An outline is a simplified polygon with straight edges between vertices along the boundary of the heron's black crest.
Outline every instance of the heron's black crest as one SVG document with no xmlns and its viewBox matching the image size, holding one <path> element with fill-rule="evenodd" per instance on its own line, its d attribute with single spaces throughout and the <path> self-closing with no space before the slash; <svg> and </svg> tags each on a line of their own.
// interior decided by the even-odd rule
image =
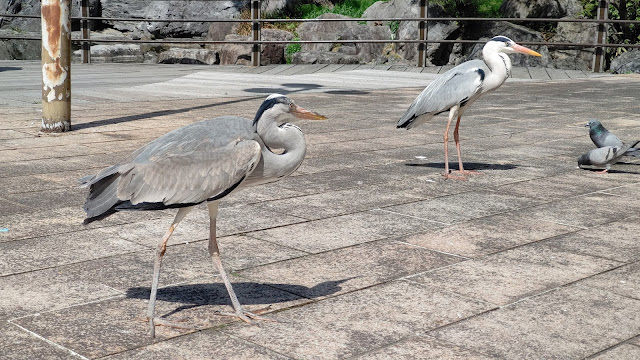
<svg viewBox="0 0 640 360">
<path fill-rule="evenodd" d="M 511 43 L 512 41 L 512 40 L 506 37 L 502 36 L 496 36 L 492 38 L 491 41 L 496 41 L 500 42 Z"/>
<path fill-rule="evenodd" d="M 283 95 L 277 94 L 272 94 L 262 103 L 258 110 L 254 119 L 253 124 L 255 126 L 260 118 L 266 110 L 270 109 L 275 105 L 279 103 L 289 105 L 293 101 L 287 97 Z"/>
</svg>

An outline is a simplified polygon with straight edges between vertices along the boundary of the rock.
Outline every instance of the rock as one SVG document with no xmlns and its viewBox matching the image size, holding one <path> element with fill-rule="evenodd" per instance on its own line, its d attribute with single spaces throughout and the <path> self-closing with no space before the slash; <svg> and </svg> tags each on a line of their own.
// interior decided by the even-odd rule
<svg viewBox="0 0 640 360">
<path fill-rule="evenodd" d="M 238 17 L 241 11 L 248 7 L 249 0 L 219 1 L 188 1 L 170 0 L 166 1 L 146 0 L 101 0 L 103 17 L 125 17 L 159 19 L 167 19 L 208 18 L 212 19 L 225 18 L 223 19 Z M 125 31 L 133 31 L 137 30 L 151 34 L 158 38 L 173 37 L 206 36 L 210 23 L 198 22 L 122 22 L 116 21 L 106 23 L 118 30 Z"/>
<path fill-rule="evenodd" d="M 8 0 L 2 0 L 0 3 L 0 12 L 12 14 L 29 15 L 40 15 L 40 11 L 41 7 L 40 0 L 16 0 L 7 8 Z M 5 17 L 2 22 L 2 29 L 13 30 L 20 32 L 41 32 L 41 26 L 40 19 L 36 18 L 13 18 Z"/>
<path fill-rule="evenodd" d="M 95 45 L 91 46 L 91 63 L 105 63 L 109 62 L 120 63 L 138 63 L 143 62 L 144 56 L 140 45 L 136 44 L 116 44 L 112 45 Z M 81 50 L 77 50 L 73 52 L 74 61 L 78 61 L 81 57 Z"/>
<path fill-rule="evenodd" d="M 578 15 L 584 10 L 580 0 L 504 0 L 500 8 L 500 12 L 506 17 L 523 18 L 559 18 Z"/>
<path fill-rule="evenodd" d="M 581 49 L 573 47 L 561 48 L 556 47 L 555 50 L 550 53 L 555 67 L 562 69 L 592 70 L 594 52 L 594 48 L 585 48 Z M 595 38 L 598 26 L 594 23 L 570 23 L 562 22 L 558 24 L 556 33 L 551 41 L 558 42 L 587 43 L 592 43 Z"/>
<path fill-rule="evenodd" d="M 634 49 L 626 52 L 612 59 L 610 68 L 611 72 L 620 74 L 633 73 L 640 73 L 640 50 Z"/>
<path fill-rule="evenodd" d="M 360 63 L 360 58 L 355 55 L 350 55 L 342 53 L 332 52 L 300 52 L 293 54 L 292 61 L 293 64 L 314 64 L 318 63 L 325 64 L 356 64 Z"/>
<path fill-rule="evenodd" d="M 206 41 L 220 41 L 224 40 L 226 35 L 236 34 L 239 23 L 217 22 L 213 22 L 215 23 L 210 23 L 206 37 Z M 215 46 L 215 44 L 207 46 Z"/>
<path fill-rule="evenodd" d="M 41 42 L 33 40 L 0 40 L 0 59 L 5 60 L 39 60 L 41 57 Z M 10 30 L 4 30 L 0 30 L 0 36 L 19 36 L 38 37 L 41 35 L 35 32 L 31 33 L 17 32 Z"/>
<path fill-rule="evenodd" d="M 497 22 L 487 22 L 473 29 L 476 33 L 481 36 L 481 40 L 487 41 L 495 36 L 501 35 L 509 38 L 517 43 L 524 42 L 543 42 L 544 40 L 541 33 L 522 26 L 502 21 Z M 528 46 L 542 55 L 542 57 L 536 57 L 523 54 L 517 54 L 509 55 L 513 66 L 553 67 L 553 60 L 550 55 L 548 48 L 545 46 Z M 476 58 L 482 58 L 482 53 L 483 44 L 476 44 L 469 48 L 465 48 L 463 52 L 463 59 L 451 59 L 451 63 L 456 63 L 456 61 L 465 61 Z"/>
<path fill-rule="evenodd" d="M 377 2 L 370 6 L 363 14 L 362 18 L 383 18 L 387 17 L 408 18 L 417 18 L 419 14 L 419 4 L 418 0 L 392 0 L 387 2 L 381 1 Z M 445 39 L 449 40 L 457 38 L 459 34 L 459 27 L 455 22 L 441 21 L 430 21 L 426 23 L 428 29 L 427 40 Z M 452 48 L 452 44 L 434 44 L 427 44 L 427 54 L 428 64 L 443 65 L 448 63 L 449 59 L 449 54 Z M 404 21 L 399 23 L 398 29 L 394 37 L 397 39 L 414 40 L 418 39 L 419 30 L 417 21 Z M 395 46 L 395 54 L 413 64 L 417 64 L 418 44 L 414 43 L 410 43 L 404 44 L 400 43 Z M 449 16 L 441 5 L 431 3 L 428 8 L 428 17 L 445 17 Z"/>
<path fill-rule="evenodd" d="M 261 55 L 261 65 L 278 64 L 282 64 L 286 63 L 285 54 L 285 49 L 287 44 L 282 43 L 280 44 L 266 44 L 262 46 Z M 261 34 L 262 40 L 271 41 L 289 41 L 293 39 L 293 33 L 284 30 L 274 29 L 262 29 Z"/>
<path fill-rule="evenodd" d="M 356 22 L 340 22 L 304 23 L 299 26 L 297 32 L 302 40 L 368 40 L 372 39 L 377 40 L 382 40 L 391 39 L 391 33 L 388 26 L 377 26 L 369 24 L 359 24 Z M 359 57 L 359 63 L 366 63 L 378 58 L 382 54 L 385 44 L 381 43 L 321 43 L 319 44 L 302 44 L 301 49 L 301 53 L 310 52 L 316 53 L 329 52 L 340 53 L 340 55 L 325 55 L 324 57 L 333 61 L 353 61 L 352 59 L 344 60 L 336 60 L 337 57 L 345 55 Z M 344 19 L 349 17 L 341 15 L 328 13 L 317 18 L 330 19 Z M 299 61 L 307 57 L 298 56 Z M 336 62 L 339 63 L 348 63 L 346 62 Z"/>
<path fill-rule="evenodd" d="M 235 44 L 223 44 L 220 49 L 220 65 L 251 65 L 251 45 Z M 240 35 L 230 34 L 225 37 L 225 40 L 234 41 L 248 41 L 249 37 Z"/>
<path fill-rule="evenodd" d="M 295 0 L 263 0 L 260 2 L 261 6 L 261 12 L 264 14 L 277 14 L 285 10 L 295 9 L 293 8 L 300 3 Z"/>
<path fill-rule="evenodd" d="M 213 50 L 203 49 L 172 48 L 159 54 L 157 58 L 157 63 L 170 64 L 201 64 L 210 65 L 219 64 L 220 60 L 218 52 Z"/>
</svg>

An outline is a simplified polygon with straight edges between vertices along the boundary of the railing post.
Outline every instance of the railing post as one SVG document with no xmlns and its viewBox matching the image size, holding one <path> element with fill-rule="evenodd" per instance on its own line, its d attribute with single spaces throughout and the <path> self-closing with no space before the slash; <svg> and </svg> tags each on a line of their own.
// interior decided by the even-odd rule
<svg viewBox="0 0 640 360">
<path fill-rule="evenodd" d="M 418 43 L 418 67 L 424 67 L 426 63 L 426 50 L 427 44 L 422 42 Z M 419 0 L 419 18 L 423 19 L 428 16 L 428 0 Z M 427 22 L 423 20 L 424 21 L 419 21 L 419 40 L 423 41 L 427 39 Z"/>
<path fill-rule="evenodd" d="M 71 124 L 71 25 L 70 19 L 71 7 L 71 0 L 41 0 L 42 54 L 41 58 L 42 70 L 42 118 L 41 131 L 50 132 L 61 132 L 70 130 Z"/>
<path fill-rule="evenodd" d="M 595 48 L 593 64 L 593 72 L 602 72 L 604 69 L 604 48 L 596 45 L 605 44 L 606 42 L 606 23 L 598 23 L 596 36 L 595 43 L 596 44 Z M 597 20 L 608 20 L 608 12 L 609 0 L 598 0 L 597 16 Z"/>
<path fill-rule="evenodd" d="M 82 63 L 91 63 L 90 44 L 89 40 L 90 38 L 90 33 L 89 20 L 83 19 L 81 22 L 81 37 L 83 41 L 81 45 Z M 81 0 L 81 17 L 88 17 L 89 13 L 89 0 Z"/>
<path fill-rule="evenodd" d="M 260 27 L 261 27 L 259 20 L 260 18 L 260 0 L 252 0 L 251 5 L 251 9 L 252 29 L 251 27 L 252 37 L 253 41 L 260 41 L 261 39 Z M 252 66 L 260 66 L 261 44 L 255 42 L 252 46 L 252 51 L 251 56 L 252 62 Z"/>
</svg>

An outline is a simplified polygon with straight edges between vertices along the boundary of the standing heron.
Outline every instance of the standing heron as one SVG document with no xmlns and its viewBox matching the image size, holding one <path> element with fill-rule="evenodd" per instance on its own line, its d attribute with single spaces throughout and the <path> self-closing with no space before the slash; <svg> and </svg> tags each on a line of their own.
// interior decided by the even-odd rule
<svg viewBox="0 0 640 360">
<path fill-rule="evenodd" d="M 278 181 L 294 172 L 302 163 L 307 149 L 303 133 L 296 125 L 282 122 L 295 117 L 303 119 L 320 120 L 325 117 L 296 105 L 290 98 L 279 94 L 271 94 L 260 106 L 253 121 L 242 117 L 224 116 L 191 124 L 172 131 L 150 142 L 133 153 L 124 162 L 104 169 L 94 175 L 79 179 L 90 190 L 84 208 L 87 214 L 84 224 L 102 219 L 118 211 L 131 210 L 159 210 L 178 207 L 176 216 L 168 230 L 158 244 L 148 310 L 148 318 L 151 336 L 155 336 L 155 323 L 167 325 L 171 324 L 155 318 L 155 306 L 161 263 L 169 238 L 179 223 L 196 205 L 206 202 L 209 210 L 210 226 L 209 253 L 226 287 L 235 311 L 233 315 L 249 323 L 254 319 L 264 319 L 243 309 L 236 296 L 222 264 L 216 237 L 216 221 L 219 200 L 240 188 Z"/>
<path fill-rule="evenodd" d="M 449 117 L 444 135 L 445 165 L 445 178 L 465 179 L 465 176 L 454 176 L 449 173 L 448 152 L 448 135 L 452 119 L 457 118 L 454 135 L 459 165 L 458 172 L 462 175 L 472 174 L 477 172 L 464 170 L 461 155 L 458 132 L 461 117 L 468 106 L 481 96 L 494 90 L 501 86 L 508 77 L 511 69 L 511 62 L 507 54 L 516 53 L 522 53 L 541 57 L 539 53 L 518 44 L 504 36 L 496 36 L 486 43 L 483 49 L 483 60 L 473 60 L 465 62 L 444 73 L 429 84 L 413 102 L 397 123 L 397 127 L 409 129 L 427 121 L 436 115 L 449 111 Z"/>
</svg>

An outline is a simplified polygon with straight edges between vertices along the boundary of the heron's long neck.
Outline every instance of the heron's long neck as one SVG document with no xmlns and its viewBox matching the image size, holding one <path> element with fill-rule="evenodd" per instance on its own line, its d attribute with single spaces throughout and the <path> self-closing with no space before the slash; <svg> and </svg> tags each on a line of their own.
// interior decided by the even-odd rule
<svg viewBox="0 0 640 360">
<path fill-rule="evenodd" d="M 494 90 L 503 84 L 510 74 L 511 68 L 511 62 L 508 56 L 503 53 L 499 53 L 492 49 L 485 48 L 483 51 L 483 58 L 490 70 L 490 74 L 487 74 L 483 83 L 483 87 L 488 91 Z"/>
<path fill-rule="evenodd" d="M 303 133 L 298 128 L 291 125 L 278 126 L 276 119 L 263 119 L 258 122 L 258 133 L 266 146 L 262 150 L 263 167 L 262 169 L 264 178 L 273 181 L 277 180 L 294 172 L 301 164 L 304 158 L 306 151 L 306 145 Z M 277 150 L 282 149 L 282 153 L 275 153 L 271 150 Z"/>
</svg>

